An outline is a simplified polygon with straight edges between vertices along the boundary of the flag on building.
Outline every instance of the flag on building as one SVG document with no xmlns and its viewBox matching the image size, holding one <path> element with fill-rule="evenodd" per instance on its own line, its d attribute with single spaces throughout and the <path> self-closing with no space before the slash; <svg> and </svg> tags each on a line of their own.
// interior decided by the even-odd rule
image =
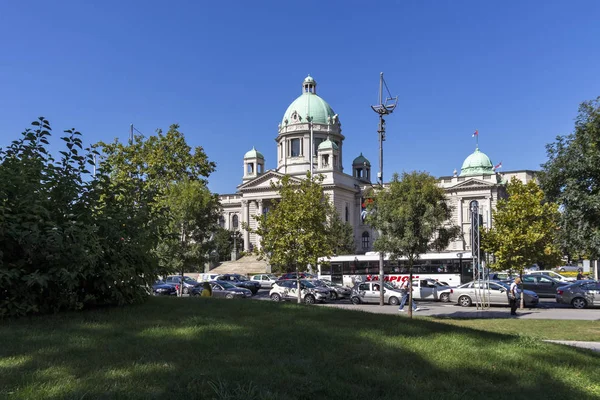
<svg viewBox="0 0 600 400">
<path fill-rule="evenodd" d="M 496 170 L 502 167 L 502 162 L 498 163 L 495 167 L 494 165 L 494 170 Z"/>
<path fill-rule="evenodd" d="M 477 130 L 473 133 L 472 137 L 474 137 L 478 136 L 478 130 Z"/>
</svg>

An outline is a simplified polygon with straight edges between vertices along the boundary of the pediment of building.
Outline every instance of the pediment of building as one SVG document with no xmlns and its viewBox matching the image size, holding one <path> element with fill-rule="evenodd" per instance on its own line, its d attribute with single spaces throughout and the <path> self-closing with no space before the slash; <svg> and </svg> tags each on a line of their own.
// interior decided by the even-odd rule
<svg viewBox="0 0 600 400">
<path fill-rule="evenodd" d="M 257 191 L 268 191 L 272 190 L 271 186 L 271 182 L 275 183 L 282 179 L 285 175 L 274 170 L 268 170 L 263 174 L 249 181 L 245 182 L 238 187 L 238 191 L 242 192 Z M 299 178 L 291 177 L 291 180 L 294 181 L 300 182 Z"/>
<path fill-rule="evenodd" d="M 461 190 L 482 189 L 490 189 L 498 185 L 495 181 L 491 181 L 483 180 L 475 178 L 471 178 L 464 181 L 460 182 L 453 186 L 446 186 L 445 189 L 448 190 Z"/>
</svg>

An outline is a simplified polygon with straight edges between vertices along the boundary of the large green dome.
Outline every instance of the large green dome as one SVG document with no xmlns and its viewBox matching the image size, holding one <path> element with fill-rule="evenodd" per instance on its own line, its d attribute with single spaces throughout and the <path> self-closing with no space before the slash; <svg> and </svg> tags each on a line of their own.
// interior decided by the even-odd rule
<svg viewBox="0 0 600 400">
<path fill-rule="evenodd" d="M 482 152 L 477 148 L 474 153 L 468 156 L 463 163 L 461 170 L 460 176 L 487 175 L 494 175 L 493 165 L 490 159 L 486 154 Z"/>
<path fill-rule="evenodd" d="M 332 118 L 336 115 L 329 104 L 316 94 L 316 82 L 310 75 L 303 81 L 303 92 L 298 98 L 293 101 L 287 109 L 282 119 L 282 126 L 286 126 L 286 120 L 288 125 L 298 123 L 306 122 L 307 114 L 313 118 L 312 123 L 328 124 L 328 117 Z"/>
</svg>

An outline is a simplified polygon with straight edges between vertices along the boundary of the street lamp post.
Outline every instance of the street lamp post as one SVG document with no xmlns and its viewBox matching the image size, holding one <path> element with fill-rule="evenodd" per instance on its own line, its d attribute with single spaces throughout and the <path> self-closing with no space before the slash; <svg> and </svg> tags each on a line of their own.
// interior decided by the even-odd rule
<svg viewBox="0 0 600 400">
<path fill-rule="evenodd" d="M 383 190 L 383 141 L 385 141 L 385 124 L 384 115 L 391 114 L 397 105 L 398 97 L 392 98 L 388 88 L 388 96 L 384 104 L 383 99 L 383 85 L 387 88 L 383 76 L 383 72 L 380 73 L 379 96 L 379 104 L 371 107 L 379 116 L 378 134 L 379 138 L 379 171 L 377 177 L 378 182 L 380 186 L 380 190 Z M 380 250 L 379 255 L 379 269 L 380 291 L 380 306 L 385 305 L 384 296 L 384 254 Z M 382 233 L 379 229 L 379 237 L 381 237 Z"/>
</svg>

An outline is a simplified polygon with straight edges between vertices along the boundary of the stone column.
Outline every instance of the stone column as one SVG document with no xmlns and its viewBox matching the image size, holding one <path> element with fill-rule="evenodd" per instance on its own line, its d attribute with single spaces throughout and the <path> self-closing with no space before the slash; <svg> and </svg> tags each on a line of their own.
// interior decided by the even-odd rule
<svg viewBox="0 0 600 400">
<path fill-rule="evenodd" d="M 489 229 L 491 228 L 492 224 L 492 212 L 491 208 L 492 208 L 491 200 L 491 196 L 489 196 L 486 198 L 487 202 L 487 214 L 488 212 L 487 219 L 487 224 L 486 228 Z"/>
<path fill-rule="evenodd" d="M 261 216 L 262 216 L 263 212 L 263 201 L 262 199 L 256 201 L 257 205 L 258 215 Z M 261 247 L 261 241 L 262 237 L 260 235 L 256 234 L 255 236 L 256 238 L 257 244 L 256 242 L 257 249 L 260 249 Z"/>
<path fill-rule="evenodd" d="M 458 197 L 458 225 L 460 228 L 460 250 L 465 252 L 465 248 L 464 244 L 465 242 L 464 238 L 463 221 L 463 201 L 462 197 Z"/>
<path fill-rule="evenodd" d="M 249 201 L 247 200 L 242 200 L 243 221 L 249 225 L 250 221 L 249 220 Z M 248 230 L 244 229 L 243 235 L 244 241 L 244 251 L 246 252 L 250 251 L 250 234 Z"/>
</svg>

